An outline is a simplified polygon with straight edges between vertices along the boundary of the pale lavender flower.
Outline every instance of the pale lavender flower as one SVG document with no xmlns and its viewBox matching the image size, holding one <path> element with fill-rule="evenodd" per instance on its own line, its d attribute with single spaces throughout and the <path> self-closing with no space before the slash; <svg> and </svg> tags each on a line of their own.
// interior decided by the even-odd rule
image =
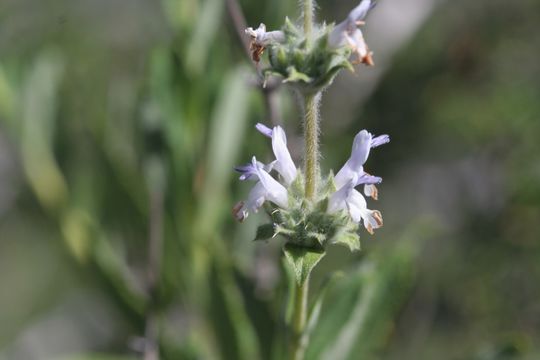
<svg viewBox="0 0 540 360">
<path fill-rule="evenodd" d="M 259 122 L 256 126 L 257 130 L 266 136 L 272 138 L 272 147 L 276 160 L 273 164 L 273 168 L 281 175 L 286 185 L 288 186 L 293 182 L 297 175 L 297 169 L 292 159 L 287 147 L 287 141 L 285 131 L 279 126 L 275 126 L 272 130 Z"/>
<path fill-rule="evenodd" d="M 353 221 L 358 223 L 362 221 L 364 226 L 369 233 L 373 235 L 373 230 L 383 226 L 383 221 L 381 213 L 376 210 L 371 210 L 367 208 L 367 204 L 365 199 L 354 187 L 361 184 L 364 184 L 363 181 L 368 181 L 370 177 L 364 177 L 361 181 L 355 173 L 350 180 L 342 187 L 339 190 L 332 194 L 329 200 L 327 212 L 330 213 L 335 213 L 342 210 L 347 210 Z"/>
<path fill-rule="evenodd" d="M 365 173 L 363 166 L 367 160 L 371 149 L 389 142 L 390 140 L 388 135 L 383 135 L 375 137 L 366 130 L 362 130 L 354 138 L 351 156 L 337 174 L 334 179 L 337 189 L 339 189 L 349 182 L 355 175 L 358 182 L 355 186 L 359 185 L 360 183 L 367 184 L 368 190 L 366 191 L 366 195 L 370 196 L 374 194 L 376 198 L 376 189 L 373 189 L 373 184 L 381 183 L 382 179 Z"/>
<path fill-rule="evenodd" d="M 283 31 L 274 31 L 266 32 L 266 28 L 265 24 L 261 23 L 257 29 L 250 27 L 245 30 L 245 33 L 250 36 L 254 44 L 265 47 L 273 42 L 282 42 L 286 39 Z"/>
<path fill-rule="evenodd" d="M 268 45 L 274 42 L 281 42 L 285 41 L 285 34 L 281 31 L 274 31 L 266 32 L 266 25 L 261 23 L 258 28 L 254 30 L 254 29 L 250 27 L 245 30 L 245 33 L 251 37 L 250 49 L 252 60 L 258 63 L 260 60 L 263 53 Z"/>
<path fill-rule="evenodd" d="M 251 164 L 235 168 L 242 173 L 241 180 L 245 180 L 253 178 L 258 180 L 255 185 L 249 193 L 247 201 L 238 203 L 233 209 L 233 213 L 238 221 L 242 221 L 247 218 L 250 212 L 257 212 L 265 201 L 270 201 L 282 208 L 288 208 L 288 198 L 287 189 L 270 175 L 265 169 L 267 166 L 258 161 L 253 156 Z"/>
<path fill-rule="evenodd" d="M 328 43 L 331 48 L 338 48 L 349 45 L 357 56 L 357 62 L 366 64 L 367 65 L 374 65 L 372 57 L 372 53 L 369 49 L 365 41 L 362 33 L 358 26 L 364 24 L 363 20 L 366 16 L 370 9 L 374 7 L 376 1 L 368 0 L 363 0 L 357 7 L 352 10 L 344 21 L 335 26 L 335 27 L 329 36 Z"/>
</svg>

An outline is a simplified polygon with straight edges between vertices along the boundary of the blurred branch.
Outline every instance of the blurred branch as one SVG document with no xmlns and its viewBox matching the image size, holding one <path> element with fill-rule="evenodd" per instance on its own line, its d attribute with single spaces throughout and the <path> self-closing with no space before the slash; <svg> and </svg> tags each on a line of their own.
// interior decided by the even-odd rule
<svg viewBox="0 0 540 360">
<path fill-rule="evenodd" d="M 261 92 L 264 98 L 264 102 L 268 119 L 272 125 L 278 125 L 282 124 L 282 120 L 279 114 L 279 101 L 276 90 L 279 88 L 280 82 L 270 79 L 265 85 L 260 75 L 256 85 Z M 250 62 L 253 64 L 258 74 L 260 73 L 260 69 L 258 67 L 258 63 L 253 62 L 251 58 L 250 44 L 244 32 L 247 27 L 247 22 L 240 6 L 238 0 L 226 0 L 226 5 L 229 16 L 232 21 L 234 27 L 239 41 L 242 45 Z"/>
<path fill-rule="evenodd" d="M 146 315 L 145 326 L 145 335 L 144 360 L 157 360 L 160 358 L 159 353 L 159 315 L 156 308 L 158 295 L 163 251 L 163 217 L 164 195 L 164 185 L 165 177 L 163 165 L 158 158 L 151 158 L 148 165 L 149 189 L 149 220 L 148 249 L 147 288 L 149 296 L 149 302 Z"/>
</svg>

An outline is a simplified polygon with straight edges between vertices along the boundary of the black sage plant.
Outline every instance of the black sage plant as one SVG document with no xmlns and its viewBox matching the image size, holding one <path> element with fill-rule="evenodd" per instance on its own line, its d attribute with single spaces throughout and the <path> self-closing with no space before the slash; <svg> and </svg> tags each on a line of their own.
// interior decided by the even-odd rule
<svg viewBox="0 0 540 360">
<path fill-rule="evenodd" d="M 287 18 L 281 30 L 267 31 L 263 23 L 257 29 L 249 28 L 244 30 L 251 40 L 250 51 L 252 60 L 262 67 L 263 55 L 268 54 L 267 64 L 261 71 L 264 81 L 273 76 L 281 77 L 299 96 L 303 112 L 304 163 L 301 169 L 294 164 L 288 149 L 285 131 L 278 125 L 272 128 L 260 123 L 255 126 L 262 135 L 271 139 L 275 160 L 267 164 L 258 161 L 254 156 L 248 164 L 236 168 L 242 181 L 250 181 L 254 184 L 246 201 L 239 202 L 232 210 L 237 220 L 244 221 L 249 214 L 263 208 L 271 220 L 257 229 L 256 240 L 268 240 L 280 235 L 285 239 L 284 255 L 295 276 L 295 286 L 290 292 L 293 309 L 288 324 L 290 328 L 290 359 L 303 359 L 309 338 L 308 324 L 311 320 L 307 308 L 310 273 L 323 257 L 329 244 L 341 244 L 353 251 L 360 250 L 360 224 L 371 234 L 383 224 L 381 213 L 368 208 L 365 196 L 377 200 L 378 192 L 376 186 L 383 180 L 365 171 L 364 166 L 372 149 L 389 142 L 389 135 L 375 136 L 366 130 L 361 130 L 354 138 L 350 157 L 336 174 L 331 171 L 325 175 L 321 173 L 319 162 L 319 119 L 318 108 L 322 93 L 331 83 L 341 69 L 354 70 L 353 64 L 374 65 L 373 58 L 360 29 L 368 13 L 374 6 L 374 1 L 364 0 L 350 12 L 344 21 L 336 25 L 316 24 L 313 19 L 313 0 L 303 0 L 303 26 L 297 26 Z M 359 190 L 363 186 L 363 195 Z"/>
</svg>

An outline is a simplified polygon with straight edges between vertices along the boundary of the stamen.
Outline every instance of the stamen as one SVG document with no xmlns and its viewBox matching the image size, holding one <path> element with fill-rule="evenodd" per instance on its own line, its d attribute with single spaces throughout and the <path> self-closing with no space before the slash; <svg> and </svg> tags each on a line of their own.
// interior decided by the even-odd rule
<svg viewBox="0 0 540 360">
<path fill-rule="evenodd" d="M 236 220 L 240 222 L 243 222 L 247 217 L 247 213 L 246 213 L 243 211 L 242 210 L 244 206 L 244 202 L 243 201 L 239 201 L 232 209 L 232 213 Z"/>
</svg>

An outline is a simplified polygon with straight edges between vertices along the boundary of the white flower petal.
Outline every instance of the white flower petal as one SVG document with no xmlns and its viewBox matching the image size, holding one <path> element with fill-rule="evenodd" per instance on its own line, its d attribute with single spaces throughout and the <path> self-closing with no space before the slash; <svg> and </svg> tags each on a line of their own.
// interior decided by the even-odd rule
<svg viewBox="0 0 540 360">
<path fill-rule="evenodd" d="M 343 186 L 337 191 L 332 194 L 329 199 L 327 211 L 329 213 L 335 213 L 341 210 L 347 209 L 347 201 L 353 188 L 352 181 L 350 181 L 344 186 Z"/>
<path fill-rule="evenodd" d="M 372 184 L 368 184 L 364 186 L 364 194 L 369 197 L 373 198 L 374 200 L 378 200 L 378 190 L 376 186 Z"/>
<path fill-rule="evenodd" d="M 382 227 L 383 223 L 383 221 L 382 216 L 380 212 L 376 210 L 370 210 L 366 208 L 362 212 L 362 217 L 364 225 L 367 231 L 371 234 L 373 234 L 373 230 Z"/>
<path fill-rule="evenodd" d="M 348 22 L 349 21 L 345 20 L 334 27 L 334 28 L 330 34 L 328 40 L 328 45 L 332 48 L 339 48 L 343 46 L 347 45 L 347 41 L 348 33 L 347 35 Z"/>
<path fill-rule="evenodd" d="M 287 144 L 286 135 L 284 131 L 280 126 L 275 126 L 272 132 L 272 146 L 274 154 L 277 160 L 277 162 L 274 166 L 276 170 L 280 173 L 284 180 L 287 185 L 290 185 L 295 179 L 297 174 L 297 170 L 295 165 L 287 148 Z"/>
<path fill-rule="evenodd" d="M 357 191 L 353 189 L 350 194 L 349 198 L 347 200 L 347 206 L 349 213 L 354 222 L 359 222 L 363 215 L 367 206 L 367 204 L 363 196 Z"/>
<path fill-rule="evenodd" d="M 257 168 L 257 175 L 261 184 L 264 188 L 266 192 L 266 198 L 270 201 L 283 208 L 288 208 L 288 200 L 287 189 L 265 171 L 261 168 Z M 253 160 L 254 164 L 256 161 L 255 156 Z"/>
<path fill-rule="evenodd" d="M 244 208 L 248 212 L 257 212 L 262 205 L 266 199 L 266 190 L 261 182 L 257 182 L 250 192 Z"/>
</svg>

